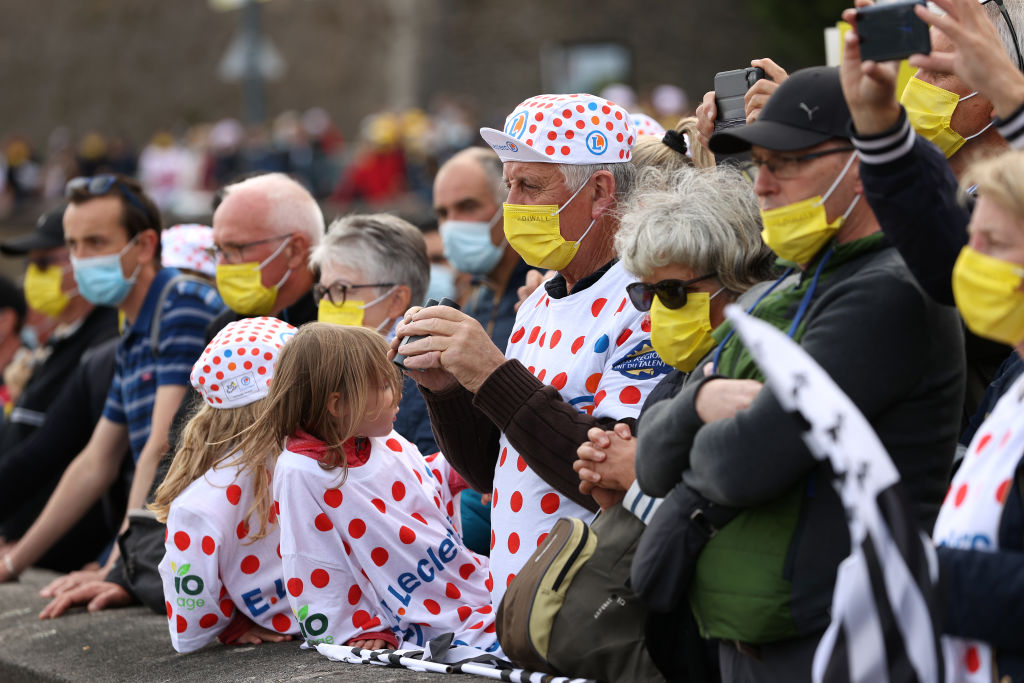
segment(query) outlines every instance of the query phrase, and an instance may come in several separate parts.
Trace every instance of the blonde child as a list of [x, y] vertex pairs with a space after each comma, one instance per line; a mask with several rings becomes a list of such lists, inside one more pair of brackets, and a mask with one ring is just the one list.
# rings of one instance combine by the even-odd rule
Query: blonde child
[[388, 348], [383, 336], [364, 328], [311, 323], [303, 327], [283, 351], [265, 411], [241, 444], [246, 457], [260, 461], [279, 454], [272, 482], [281, 531], [281, 547], [289, 601], [307, 643], [354, 644], [365, 647], [418, 645], [446, 633], [454, 633], [454, 642], [494, 652], [498, 649], [489, 594], [491, 580], [486, 560], [466, 548], [451, 518], [454, 495], [467, 486], [440, 456], [426, 462], [416, 448], [393, 430], [401, 386], [400, 374], [386, 356]]
[[210, 343], [192, 369], [191, 381], [204, 403], [184, 429], [181, 446], [163, 483], [158, 489], [152, 509], [167, 526], [165, 556], [160, 565], [172, 644], [179, 653], [197, 650], [218, 638], [226, 644], [289, 640], [299, 630], [285, 596], [275, 516], [268, 506], [256, 504], [258, 492], [266, 493], [269, 474], [266, 464], [240, 460], [235, 436], [251, 426], [265, 405], [278, 354], [297, 329], [277, 319], [262, 317], [230, 323]]

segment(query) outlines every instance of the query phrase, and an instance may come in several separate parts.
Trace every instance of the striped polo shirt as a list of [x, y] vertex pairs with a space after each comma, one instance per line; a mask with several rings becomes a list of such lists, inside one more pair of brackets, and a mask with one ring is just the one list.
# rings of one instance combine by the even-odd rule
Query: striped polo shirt
[[149, 435], [156, 391], [159, 386], [168, 385], [187, 386], [192, 366], [205, 348], [205, 328], [224, 306], [214, 286], [189, 280], [174, 284], [163, 299], [159, 324], [157, 355], [153, 354], [152, 327], [156, 308], [166, 285], [179, 271], [173, 268], [163, 268], [157, 274], [148, 291], [137, 318], [123, 334], [116, 353], [115, 372], [102, 416], [128, 427], [133, 458], [136, 462]]

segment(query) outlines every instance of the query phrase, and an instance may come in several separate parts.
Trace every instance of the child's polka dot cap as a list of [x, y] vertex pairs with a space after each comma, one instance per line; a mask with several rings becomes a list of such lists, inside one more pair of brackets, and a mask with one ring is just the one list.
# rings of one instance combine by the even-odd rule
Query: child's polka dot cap
[[503, 161], [578, 164], [624, 163], [630, 161], [635, 132], [628, 111], [602, 98], [587, 94], [549, 94], [532, 97], [521, 103], [507, 118], [503, 131], [482, 127], [481, 135]]
[[666, 131], [663, 126], [650, 116], [640, 113], [635, 113], [630, 115], [631, 119], [636, 135], [648, 135], [662, 137]]
[[193, 367], [190, 379], [192, 385], [208, 404], [216, 408], [233, 408], [243, 406], [267, 396], [280, 350], [283, 346], [297, 331], [292, 325], [271, 317], [258, 317], [232, 322], [222, 329], [209, 344]]
[[212, 277], [216, 276], [216, 263], [206, 250], [213, 246], [212, 228], [201, 224], [180, 224], [161, 231], [161, 262], [164, 267], [186, 268]]

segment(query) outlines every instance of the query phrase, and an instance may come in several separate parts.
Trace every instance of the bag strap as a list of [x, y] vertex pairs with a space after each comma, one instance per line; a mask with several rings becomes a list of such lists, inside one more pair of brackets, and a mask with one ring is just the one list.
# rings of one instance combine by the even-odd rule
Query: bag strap
[[199, 277], [185, 273], [178, 273], [165, 284], [158, 298], [151, 322], [150, 337], [151, 350], [154, 358], [159, 358], [159, 347], [163, 308], [167, 298], [174, 287], [182, 283], [191, 282], [208, 288], [212, 286], [209, 282]]

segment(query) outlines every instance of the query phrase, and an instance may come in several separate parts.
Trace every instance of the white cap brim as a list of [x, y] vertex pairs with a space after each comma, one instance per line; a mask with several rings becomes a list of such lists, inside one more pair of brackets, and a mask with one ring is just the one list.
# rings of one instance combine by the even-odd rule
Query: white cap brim
[[545, 155], [531, 146], [527, 145], [525, 141], [517, 139], [501, 131], [490, 128], [480, 128], [480, 134], [483, 139], [496, 153], [502, 162], [512, 161], [517, 162], [563, 163]]

